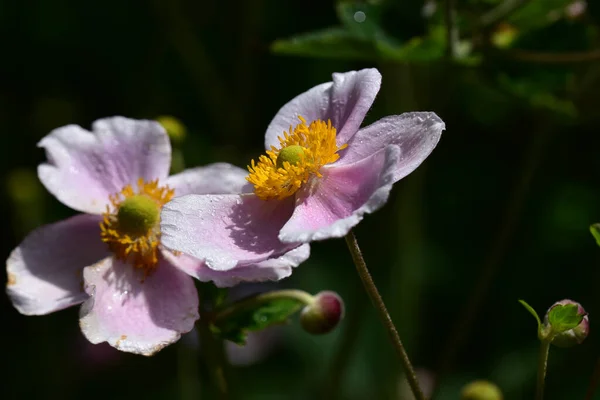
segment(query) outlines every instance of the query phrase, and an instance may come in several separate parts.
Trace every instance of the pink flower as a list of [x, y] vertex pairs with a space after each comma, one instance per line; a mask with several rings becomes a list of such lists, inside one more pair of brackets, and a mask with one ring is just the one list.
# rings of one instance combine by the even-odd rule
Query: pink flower
[[[74, 125], [58, 128], [42, 139], [38, 145], [46, 150], [48, 162], [39, 166], [38, 175], [45, 187], [62, 203], [83, 213], [59, 222], [37, 228], [13, 251], [7, 261], [7, 291], [17, 310], [26, 315], [43, 315], [81, 303], [80, 328], [91, 343], [107, 342], [121, 351], [150, 355], [178, 340], [181, 334], [190, 331], [198, 317], [198, 297], [191, 275], [205, 281], [222, 279], [198, 260], [166, 250], [162, 247], [159, 223], [160, 208], [176, 194], [241, 193], [247, 186], [245, 170], [225, 164], [218, 163], [168, 176], [171, 159], [171, 148], [166, 131], [156, 122], [115, 117], [95, 121], [91, 132]], [[284, 252], [265, 260], [263, 264], [247, 266], [250, 270], [264, 268], [274, 275], [284, 274], [308, 256], [308, 246], [290, 247], [292, 255]], [[246, 274], [244, 266], [230, 272], [224, 279], [229, 283]]]
[[438, 116], [430, 112], [418, 112], [386, 117], [364, 128], [360, 127], [379, 90], [382, 75], [375, 69], [333, 74], [333, 81], [321, 84], [298, 96], [282, 107], [268, 127], [265, 141], [267, 153], [249, 167], [248, 181], [254, 185], [254, 193], [214, 195], [189, 195], [176, 198], [163, 207], [161, 226], [164, 246], [206, 261], [207, 267], [222, 274], [246, 263], [256, 263], [285, 252], [301, 243], [343, 236], [367, 214], [375, 211], [386, 202], [393, 183], [403, 178], [420, 165], [437, 144], [445, 125]]

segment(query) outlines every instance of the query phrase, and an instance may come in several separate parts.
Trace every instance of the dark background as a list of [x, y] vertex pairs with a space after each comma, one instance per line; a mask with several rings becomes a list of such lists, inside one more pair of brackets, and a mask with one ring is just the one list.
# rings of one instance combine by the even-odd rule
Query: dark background
[[[223, 160], [243, 167], [262, 152], [264, 129], [280, 107], [296, 95], [332, 78], [330, 73], [377, 66], [383, 75], [382, 89], [365, 123], [386, 115], [415, 110], [436, 111], [448, 127], [435, 151], [417, 171], [397, 184], [386, 207], [365, 219], [355, 230], [364, 254], [415, 365], [440, 379], [439, 399], [458, 399], [461, 386], [475, 379], [491, 379], [501, 387], [507, 400], [533, 398], [538, 347], [535, 321], [516, 301], [525, 298], [541, 315], [554, 302], [567, 297], [581, 302], [590, 315], [592, 333], [582, 345], [569, 349], [551, 349], [546, 399], [583, 399], [599, 353], [600, 341], [595, 331], [595, 315], [599, 315], [600, 251], [587, 227], [600, 219], [600, 96], [600, 3], [588, 0], [585, 11], [574, 12], [572, 0], [498, 1], [494, 0], [427, 2], [436, 6], [433, 15], [423, 16], [423, 0], [398, 0], [338, 3], [324, 0], [187, 1], [183, 0], [130, 1], [2, 0], [0, 4], [0, 106], [2, 197], [1, 251], [5, 258], [32, 228], [74, 214], [42, 189], [34, 169], [45, 157], [35, 144], [54, 128], [74, 122], [88, 128], [94, 119], [115, 115], [152, 119], [162, 115], [176, 116], [187, 129], [186, 141], [173, 144], [189, 167]], [[281, 284], [315, 293], [324, 289], [337, 290], [347, 303], [346, 318], [335, 332], [318, 338], [303, 332], [296, 321], [280, 330], [265, 345], [268, 353], [251, 366], [232, 367], [228, 375], [235, 397], [245, 399], [302, 399], [306, 398], [401, 399], [402, 373], [386, 334], [362, 290], [343, 240], [314, 243], [312, 257]], [[120, 353], [105, 345], [90, 346], [79, 332], [76, 307], [43, 317], [20, 316], [5, 296], [0, 302], [2, 319], [2, 398], [119, 399], [216, 398], [207, 370], [189, 337], [149, 358]], [[352, 18], [358, 10], [366, 13], [366, 22], [358, 23]], [[495, 13], [502, 4], [520, 4], [505, 13]], [[448, 32], [459, 32], [460, 42], [449, 40]]]

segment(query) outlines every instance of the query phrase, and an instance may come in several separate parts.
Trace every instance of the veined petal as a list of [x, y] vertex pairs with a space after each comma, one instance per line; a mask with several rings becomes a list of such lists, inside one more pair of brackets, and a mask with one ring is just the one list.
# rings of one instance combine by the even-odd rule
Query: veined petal
[[331, 119], [333, 125], [337, 130], [337, 144], [341, 145], [347, 142], [358, 130], [367, 112], [371, 106], [379, 90], [381, 83], [381, 75], [377, 69], [365, 69], [358, 71], [332, 74], [333, 82], [329, 82], [318, 85], [296, 97], [282, 107], [271, 122], [267, 129], [265, 141], [266, 148], [279, 145], [278, 137], [283, 135], [284, 131], [289, 131], [290, 126], [298, 124], [298, 116], [304, 117], [308, 123], [318, 119], [325, 121]]
[[181, 270], [203, 282], [208, 282], [212, 281], [218, 287], [230, 287], [245, 282], [253, 282], [278, 281], [291, 275], [292, 269], [307, 259], [310, 254], [310, 248], [308, 244], [304, 244], [277, 257], [271, 258], [254, 264], [246, 265], [242, 265], [226, 271], [211, 269], [203, 262], [185, 254], [174, 255], [168, 251], [164, 252], [166, 258], [168, 258], [172, 264]]
[[360, 130], [348, 143], [348, 148], [341, 152], [341, 156], [335, 165], [344, 165], [354, 163], [382, 150], [391, 144], [399, 146], [401, 151], [400, 159], [394, 173], [394, 182], [408, 175], [424, 161], [436, 146], [445, 127], [444, 123], [434, 112], [413, 112], [383, 118], [376, 122]]
[[216, 163], [187, 170], [169, 177], [166, 182], [169, 187], [175, 190], [175, 195], [180, 196], [188, 194], [235, 194], [253, 191], [252, 185], [245, 179], [248, 175], [248, 171], [226, 163]]
[[291, 197], [282, 201], [264, 201], [252, 194], [240, 195], [188, 195], [175, 198], [164, 206], [161, 213], [161, 222], [162, 244], [169, 249], [183, 252], [205, 262], [208, 268], [220, 271], [226, 271], [242, 265], [256, 264], [271, 258], [276, 258], [295, 248], [299, 244], [281, 243], [277, 238], [278, 232], [290, 216], [293, 208], [293, 201]]
[[296, 202], [296, 207], [292, 216], [279, 233], [279, 239], [285, 242], [305, 242], [343, 236], [362, 219], [365, 213], [370, 213], [378, 209], [386, 202], [393, 183], [394, 174], [400, 155], [400, 149], [393, 145], [387, 147], [385, 151], [379, 152], [352, 164], [338, 166], [334, 164], [328, 168], [323, 168], [323, 178], [314, 180], [314, 186], [308, 185], [300, 190]]
[[87, 339], [94, 344], [105, 342], [122, 351], [150, 356], [179, 339], [182, 333], [190, 332], [199, 316], [198, 311], [198, 296], [192, 279], [165, 260], [160, 261], [156, 269], [146, 276], [143, 269], [137, 269], [112, 258], [84, 269], [85, 289], [91, 297], [82, 305], [80, 313], [80, 326]]
[[113, 117], [94, 121], [92, 133], [76, 125], [69, 125], [54, 130], [39, 142], [37, 146], [45, 148], [48, 162], [38, 166], [38, 176], [50, 193], [67, 206], [79, 211], [95, 214], [103, 213], [109, 201], [109, 195], [119, 192], [126, 184], [135, 184], [139, 178], [149, 181], [157, 179], [162, 180], [168, 176], [171, 158], [171, 149], [168, 137], [163, 127], [155, 121], [130, 119], [122, 117]]
[[84, 291], [82, 273], [84, 267], [91, 265], [109, 256], [108, 247], [100, 240], [99, 216], [80, 214], [65, 220], [38, 228], [30, 233], [17, 248], [13, 250], [6, 262], [8, 279], [7, 292], [14, 306], [21, 313], [27, 315], [44, 315], [82, 302], [89, 297]]

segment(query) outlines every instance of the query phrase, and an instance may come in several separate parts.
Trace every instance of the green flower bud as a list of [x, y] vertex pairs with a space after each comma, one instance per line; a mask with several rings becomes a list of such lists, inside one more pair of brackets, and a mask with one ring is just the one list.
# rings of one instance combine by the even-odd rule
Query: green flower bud
[[476, 380], [464, 386], [461, 392], [461, 400], [502, 400], [503, 398], [502, 394], [498, 386], [491, 382], [484, 380]]
[[302, 311], [300, 317], [300, 323], [304, 330], [312, 334], [324, 334], [333, 330], [343, 318], [344, 314], [344, 304], [342, 299], [337, 293], [330, 291], [323, 291], [316, 295], [312, 304], [306, 306]]
[[160, 123], [166, 131], [169, 137], [172, 142], [178, 144], [182, 143], [185, 139], [187, 132], [186, 128], [183, 123], [176, 118], [171, 116], [160, 116], [156, 118], [156, 121]]
[[[552, 344], [558, 347], [571, 347], [582, 343], [589, 333], [589, 321], [587, 313], [582, 306], [578, 303], [568, 299], [564, 299], [552, 305], [548, 310], [544, 318], [544, 330], [548, 332], [553, 332], [553, 333]], [[552, 327], [550, 315], [552, 310], [559, 306], [565, 306], [568, 305], [573, 305], [577, 306], [576, 311], [576, 316], [583, 316], [583, 318], [579, 324], [573, 328], [560, 332], [554, 332], [557, 329]]]

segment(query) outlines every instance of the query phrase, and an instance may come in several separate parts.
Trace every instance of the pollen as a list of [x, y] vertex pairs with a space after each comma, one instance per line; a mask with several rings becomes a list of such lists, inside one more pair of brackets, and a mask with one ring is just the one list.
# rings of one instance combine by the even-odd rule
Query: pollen
[[166, 186], [159, 186], [157, 180], [147, 182], [139, 178], [136, 190], [130, 185], [125, 186], [120, 192], [110, 196], [111, 205], [108, 205], [103, 220], [100, 224], [102, 241], [106, 243], [117, 259], [130, 263], [135, 267], [144, 269], [147, 274], [156, 268], [159, 258], [160, 232], [159, 223], [161, 207], [174, 196], [174, 190]]
[[331, 121], [315, 120], [308, 125], [303, 117], [299, 116], [300, 123], [294, 127], [290, 126], [289, 133], [285, 132], [279, 138], [279, 147], [271, 146], [270, 150], [266, 150], [266, 155], [261, 155], [256, 163], [253, 159], [248, 167], [249, 174], [246, 179], [254, 185], [255, 194], [263, 200], [274, 199], [283, 199], [293, 195], [302, 185], [307, 183], [312, 176], [322, 177], [320, 170], [323, 166], [334, 162], [339, 159], [338, 151], [346, 148], [347, 144], [338, 147], [336, 141], [336, 128], [332, 126]]

